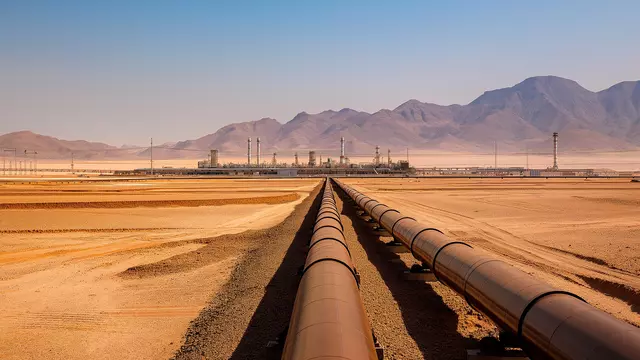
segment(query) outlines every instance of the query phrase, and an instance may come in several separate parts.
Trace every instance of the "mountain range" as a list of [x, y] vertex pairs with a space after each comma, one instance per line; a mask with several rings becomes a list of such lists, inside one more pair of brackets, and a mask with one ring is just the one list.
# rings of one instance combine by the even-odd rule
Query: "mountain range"
[[[260, 137], [263, 152], [294, 150], [338, 150], [341, 136], [346, 139], [347, 153], [370, 153], [376, 145], [397, 150], [406, 148], [451, 151], [474, 151], [491, 149], [497, 141], [502, 150], [513, 151], [550, 149], [552, 132], [560, 132], [561, 149], [604, 150], [638, 149], [640, 145], [640, 81], [627, 81], [598, 92], [589, 91], [574, 81], [554, 76], [530, 77], [515, 86], [486, 92], [467, 105], [453, 105], [445, 106], [410, 100], [392, 110], [382, 109], [372, 114], [347, 108], [337, 111], [329, 110], [316, 114], [300, 113], [284, 124], [270, 118], [227, 125], [212, 133], [196, 139], [167, 144], [154, 151], [154, 158], [188, 157], [213, 148], [219, 149], [221, 153], [241, 153], [246, 151], [246, 139]], [[107, 144], [78, 141], [66, 141], [27, 132], [19, 132], [0, 136], [0, 147], [25, 148], [43, 152], [52, 157], [66, 156], [73, 151], [86, 158], [148, 156], [149, 149], [117, 149]]]

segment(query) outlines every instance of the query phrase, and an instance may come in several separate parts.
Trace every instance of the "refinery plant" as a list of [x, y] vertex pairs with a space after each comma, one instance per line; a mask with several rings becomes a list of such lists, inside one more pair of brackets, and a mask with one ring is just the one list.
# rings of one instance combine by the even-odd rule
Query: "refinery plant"
[[221, 152], [217, 149], [211, 149], [206, 159], [197, 162], [197, 168], [144, 168], [131, 171], [118, 171], [115, 175], [207, 175], [230, 176], [274, 176], [285, 177], [308, 176], [406, 176], [441, 177], [633, 177], [633, 173], [618, 172], [606, 169], [565, 169], [559, 167], [558, 156], [558, 132], [552, 134], [553, 144], [553, 158], [548, 167], [536, 169], [525, 167], [498, 167], [497, 145], [495, 152], [495, 165], [491, 167], [422, 167], [410, 166], [408, 156], [406, 160], [393, 161], [390, 149], [387, 150], [386, 158], [382, 155], [380, 146], [373, 147], [371, 161], [352, 163], [345, 152], [345, 137], [340, 138], [339, 158], [327, 157], [323, 158], [319, 151], [311, 150], [304, 154], [294, 153], [291, 162], [279, 160], [277, 151], [270, 154], [270, 161], [266, 161], [262, 153], [260, 136], [255, 139], [255, 149], [251, 137], [247, 138], [246, 162], [221, 162]]

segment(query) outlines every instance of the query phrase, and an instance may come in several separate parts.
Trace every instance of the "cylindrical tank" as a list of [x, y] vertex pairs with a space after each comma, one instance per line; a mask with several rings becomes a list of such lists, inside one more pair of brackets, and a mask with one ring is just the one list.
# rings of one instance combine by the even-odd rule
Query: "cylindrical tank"
[[247, 166], [251, 166], [251, 143], [252, 141], [250, 136], [248, 139], [247, 157]]
[[311, 167], [315, 167], [316, 165], [316, 152], [314, 151], [309, 151], [309, 159], [308, 166]]
[[216, 149], [212, 149], [211, 151], [210, 149], [210, 154], [211, 158], [210, 167], [218, 167], [219, 162], [218, 161], [218, 150]]

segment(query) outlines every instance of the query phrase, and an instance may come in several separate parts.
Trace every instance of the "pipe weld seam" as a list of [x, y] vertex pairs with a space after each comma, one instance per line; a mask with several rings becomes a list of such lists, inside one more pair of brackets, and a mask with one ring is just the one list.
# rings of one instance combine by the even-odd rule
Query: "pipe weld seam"
[[340, 219], [334, 218], [336, 217], [329, 216], [325, 216], [321, 217], [319, 215], [314, 224], [315, 226], [320, 220], [327, 219], [332, 219], [339, 223], [342, 230], [344, 230], [343, 224], [341, 223]]
[[365, 202], [362, 206], [363, 210], [365, 210], [366, 213], [366, 206], [369, 202], [373, 201], [377, 201], [376, 200], [369, 198], [369, 200]]
[[[395, 221], [392, 226], [391, 229], [391, 236], [395, 238], [394, 231], [396, 224], [400, 222], [402, 220], [406, 219], [410, 219], [416, 221], [413, 217], [406, 216], [402, 216], [402, 217]], [[411, 243], [413, 243], [413, 238], [412, 241]], [[398, 214], [400, 214], [399, 211]], [[417, 234], [416, 235], [417, 237]], [[415, 236], [414, 237], [415, 239]]]
[[333, 225], [323, 225], [317, 228], [314, 228], [313, 233], [312, 231], [312, 236], [319, 230], [323, 228], [328, 227], [334, 228], [339, 231], [344, 236], [342, 229], [339, 228]]
[[[414, 258], [418, 258], [414, 252], [413, 247], [415, 241], [419, 235], [423, 232], [431, 230], [436, 231], [442, 234], [444, 234], [439, 230], [435, 228], [424, 228], [419, 231], [419, 232], [415, 234], [411, 240], [409, 248], [411, 253]], [[411, 219], [417, 222], [415, 219], [409, 217], [405, 217], [398, 220], [396, 223], [406, 218]], [[433, 269], [433, 264], [431, 264], [431, 269]], [[434, 262], [435, 260], [435, 255], [434, 257]], [[392, 235], [393, 237], [393, 233], [392, 231]]]
[[309, 268], [318, 263], [326, 261], [333, 261], [343, 265], [347, 268], [348, 268], [352, 275], [353, 275], [354, 279], [359, 287], [360, 284], [356, 271], [347, 264], [344, 262], [340, 260], [332, 258], [323, 258], [316, 260], [304, 268], [303, 272], [302, 273], [301, 278], [305, 275]]
[[336, 238], [332, 237], [326, 237], [319, 239], [314, 242], [310, 245], [308, 250], [310, 251], [313, 247], [313, 246], [322, 241], [327, 240], [331, 240], [339, 242], [342, 246], [343, 245], [349, 254], [350, 257], [352, 257], [348, 247], [347, 246], [344, 242]]
[[459, 241], [454, 241], [449, 243], [448, 243], [441, 247], [435, 254], [432, 261], [431, 268], [432, 271], [437, 280], [440, 281], [438, 274], [435, 267], [436, 263], [437, 256], [439, 255], [441, 251], [450, 245], [457, 244], [468, 246], [469, 248], [473, 248], [472, 246], [466, 243]]
[[373, 213], [374, 209], [379, 206], [382, 205], [382, 206], [386, 206], [386, 205], [382, 203], [380, 203], [376, 204], [371, 210], [371, 213]]
[[381, 226], [382, 224], [382, 219], [384, 215], [388, 212], [395, 212], [399, 214], [400, 214], [400, 212], [394, 209], [388, 208], [390, 209], [385, 210], [380, 216], [378, 220], [378, 222]]
[[486, 259], [480, 260], [473, 264], [467, 271], [464, 277], [463, 282], [463, 291], [462, 295], [465, 300], [470, 307], [476, 310], [477, 310], [469, 300], [467, 294], [467, 289], [466, 291], [467, 283], [469, 278], [476, 269], [481, 266], [490, 262], [494, 262], [497, 261], [505, 263], [501, 260], [496, 258], [488, 258], [490, 259]]
[[522, 333], [524, 325], [524, 320], [529, 311], [533, 308], [538, 301], [547, 296], [557, 294], [561, 294], [570, 296], [580, 300], [587, 303], [584, 299], [577, 295], [567, 291], [559, 290], [552, 290], [554, 291], [549, 291], [539, 295], [530, 301], [525, 308], [522, 313], [519, 319], [517, 333], [517, 338], [522, 341]]
[[329, 212], [331, 212], [339, 216], [338, 210], [334, 208], [322, 208], [318, 213], [317, 217], [324, 213]]

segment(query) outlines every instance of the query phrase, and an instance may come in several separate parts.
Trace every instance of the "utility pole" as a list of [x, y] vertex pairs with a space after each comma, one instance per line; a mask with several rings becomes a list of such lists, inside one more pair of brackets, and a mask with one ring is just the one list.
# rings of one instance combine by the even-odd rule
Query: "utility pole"
[[498, 159], [497, 161], [498, 155], [498, 150], [497, 141], [494, 141], [494, 147], [495, 145], [494, 154], [494, 168], [496, 173], [497, 173], [497, 169]]
[[[33, 151], [25, 150], [24, 153], [27, 158], [29, 154], [33, 155], [33, 161], [30, 161], [29, 165], [30, 165], [29, 171], [32, 172], [37, 172], [37, 151]], [[34, 164], [35, 162], [35, 166], [34, 168]]]
[[151, 138], [150, 143], [150, 170], [152, 177], [153, 175], [153, 138]]
[[[6, 163], [6, 158], [4, 154], [4, 153], [9, 152], [14, 152], [14, 165], [15, 163], [16, 154], [15, 156], [16, 149], [14, 148], [12, 149], [3, 149], [2, 154], [3, 152], [3, 175], [5, 175], [6, 171], [5, 167]], [[9, 172], [11, 172], [12, 166], [11, 160], [9, 163]]]

